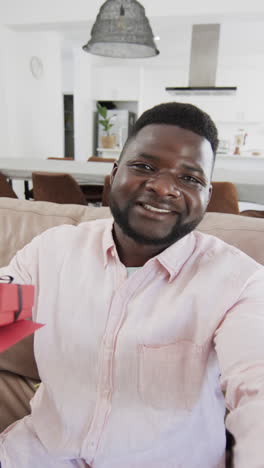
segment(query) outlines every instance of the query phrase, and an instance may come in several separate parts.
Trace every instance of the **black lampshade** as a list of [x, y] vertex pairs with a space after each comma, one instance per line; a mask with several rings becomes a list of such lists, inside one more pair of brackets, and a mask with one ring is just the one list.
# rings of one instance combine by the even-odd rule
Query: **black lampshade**
[[93, 54], [97, 55], [120, 58], [138, 58], [151, 57], [160, 54], [155, 44], [151, 27], [145, 13], [144, 7], [137, 0], [107, 0], [101, 7], [91, 31], [91, 38], [86, 45], [82, 46], [84, 50]]

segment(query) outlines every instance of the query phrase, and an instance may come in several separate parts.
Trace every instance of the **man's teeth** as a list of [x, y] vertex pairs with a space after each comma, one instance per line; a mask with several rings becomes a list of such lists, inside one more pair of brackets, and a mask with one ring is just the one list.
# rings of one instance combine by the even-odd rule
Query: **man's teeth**
[[171, 211], [169, 210], [156, 208], [150, 205], [146, 204], [142, 205], [144, 206], [144, 208], [148, 210], [153, 212], [164, 213], [170, 213]]

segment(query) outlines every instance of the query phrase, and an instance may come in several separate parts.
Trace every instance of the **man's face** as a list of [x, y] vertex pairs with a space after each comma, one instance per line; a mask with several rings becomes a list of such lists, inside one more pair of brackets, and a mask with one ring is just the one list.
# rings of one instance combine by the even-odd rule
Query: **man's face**
[[173, 125], [153, 124], [142, 128], [128, 145], [118, 166], [113, 168], [111, 183], [110, 206], [115, 222], [121, 228], [122, 233], [141, 244], [162, 246], [164, 249], [194, 229], [203, 216], [210, 198], [211, 188], [210, 182], [213, 162], [213, 153], [209, 141], [193, 132]]

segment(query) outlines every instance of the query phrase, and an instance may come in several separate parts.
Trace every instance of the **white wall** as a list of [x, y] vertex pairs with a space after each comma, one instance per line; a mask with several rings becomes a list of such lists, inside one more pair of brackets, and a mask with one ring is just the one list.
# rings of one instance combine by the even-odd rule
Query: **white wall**
[[73, 54], [69, 54], [65, 56], [61, 54], [62, 72], [62, 93], [65, 94], [73, 94], [74, 86], [74, 63]]
[[[54, 33], [23, 33], [19, 35], [19, 42], [15, 56], [17, 63], [19, 78], [19, 83], [16, 89], [18, 137], [17, 146], [20, 155], [24, 157], [37, 157], [58, 156], [63, 155], [63, 116], [62, 83], [60, 51], [60, 38], [58, 34]], [[35, 56], [40, 57], [44, 68], [42, 77], [39, 80], [32, 76], [29, 67], [30, 57]]]
[[16, 61], [12, 59], [13, 47], [13, 39], [15, 35], [4, 27], [0, 29], [0, 140], [1, 138], [0, 155], [3, 157], [10, 157], [14, 152], [16, 147], [15, 143], [16, 139], [16, 125], [15, 121], [16, 109], [16, 104], [13, 93], [16, 87], [16, 82], [18, 78], [16, 67]]
[[[8, 146], [8, 155], [12, 157], [35, 157], [44, 158], [50, 156], [63, 155], [63, 114], [61, 64], [60, 54], [61, 40], [57, 33], [33, 33], [25, 32], [21, 33], [7, 31], [5, 36], [6, 53], [9, 57], [1, 62], [5, 69], [5, 73], [1, 75], [2, 85], [5, 89], [6, 103], [5, 109], [6, 111], [9, 142], [4, 146]], [[39, 57], [43, 64], [43, 75], [37, 80], [32, 74], [30, 68], [30, 61], [33, 56]], [[0, 151], [1, 157], [5, 157], [6, 153], [1, 144]]]
[[87, 160], [93, 153], [93, 135], [92, 131], [93, 127], [93, 112], [95, 109], [95, 105], [92, 98], [91, 87], [91, 80], [92, 72], [90, 55], [85, 53], [80, 49], [76, 49], [74, 52], [74, 90], [73, 88], [74, 96], [74, 124], [75, 146], [75, 160]]
[[131, 101], [139, 99], [139, 87], [140, 83], [139, 78], [139, 68], [132, 65], [127, 63], [127, 60], [125, 65], [121, 64], [114, 66], [110, 65], [106, 66], [97, 66], [93, 65], [92, 70], [92, 95], [95, 100], [116, 100]]

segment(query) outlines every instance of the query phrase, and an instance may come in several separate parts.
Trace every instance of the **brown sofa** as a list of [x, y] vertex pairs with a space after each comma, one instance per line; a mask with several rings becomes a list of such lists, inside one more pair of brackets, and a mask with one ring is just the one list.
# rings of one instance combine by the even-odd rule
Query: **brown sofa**
[[[77, 205], [62, 205], [45, 202], [37, 202], [0, 197], [0, 224], [1, 228], [0, 235], [0, 266], [6, 265], [15, 253], [39, 233], [53, 226], [63, 224], [78, 224], [82, 222], [104, 217], [109, 217], [110, 213], [107, 207], [96, 208]], [[13, 421], [22, 417], [29, 412], [29, 400], [33, 396], [38, 379], [38, 375], [33, 354], [32, 339], [26, 339], [0, 355], [0, 432]], [[214, 235], [239, 248], [260, 263], [264, 264], [264, 220], [260, 219], [230, 214], [210, 212], [206, 214], [204, 219], [199, 226], [200, 231]]]

